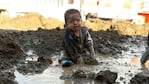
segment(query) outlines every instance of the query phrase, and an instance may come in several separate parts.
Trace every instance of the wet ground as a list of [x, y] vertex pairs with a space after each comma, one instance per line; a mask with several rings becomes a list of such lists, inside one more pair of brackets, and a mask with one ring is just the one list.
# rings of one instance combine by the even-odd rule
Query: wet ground
[[92, 37], [94, 41], [94, 46], [96, 53], [97, 60], [99, 61], [99, 65], [75, 65], [71, 67], [66, 68], [62, 68], [57, 62], [57, 60], [60, 54], [61, 46], [64, 30], [58, 28], [50, 30], [42, 29], [40, 28], [36, 31], [14, 31], [0, 30], [0, 67], [0, 84], [149, 84], [148, 70], [149, 68], [149, 62], [146, 63], [146, 68], [143, 68], [140, 64], [140, 58], [144, 53], [147, 46], [146, 42], [148, 37], [139, 36], [120, 35], [118, 32], [114, 30], [100, 31], [90, 31]]

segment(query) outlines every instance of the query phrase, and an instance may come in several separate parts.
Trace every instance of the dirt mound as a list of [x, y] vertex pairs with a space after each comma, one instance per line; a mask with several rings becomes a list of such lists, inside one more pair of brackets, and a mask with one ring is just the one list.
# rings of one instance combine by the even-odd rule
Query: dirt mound
[[90, 19], [86, 21], [85, 22], [84, 24], [91, 29], [95, 31], [102, 30], [106, 31], [106, 30], [111, 28], [118, 31], [118, 33], [126, 35], [138, 35], [147, 36], [149, 29], [149, 24], [138, 25], [131, 22], [132, 21], [122, 20], [116, 21], [114, 22], [110, 21], [106, 21], [98, 19]]
[[[51, 17], [47, 18], [46, 18], [41, 15], [37, 13], [32, 13], [28, 12], [26, 13], [22, 13], [16, 17], [14, 18], [10, 18], [6, 15], [0, 15], [2, 17], [1, 21], [0, 26], [1, 29], [5, 29], [20, 30], [26, 31], [29, 30], [37, 30], [39, 26], [40, 27], [44, 29], [53, 29], [57, 27], [61, 28], [62, 29], [63, 29], [64, 23], [65, 22], [62, 22], [57, 19]], [[83, 26], [84, 25], [93, 30], [94, 31], [104, 30], [105, 32], [108, 29], [112, 28], [116, 30], [121, 34], [130, 35], [138, 35], [147, 36], [149, 29], [149, 24], [138, 25], [133, 23], [130, 21], [123, 20], [113, 21], [107, 21], [99, 19], [89, 19], [85, 21], [84, 22]]]
[[46, 28], [47, 29], [51, 29], [57, 27], [61, 27], [62, 29], [63, 25], [63, 22], [61, 22], [57, 19], [53, 18], [46, 18], [41, 15], [40, 15], [37, 13], [21, 13], [24, 15], [18, 15], [17, 17], [11, 18], [5, 18], [8, 17], [4, 15], [2, 16], [1, 14], [2, 19], [3, 18], [1, 22], [2, 22], [0, 28], [5, 29], [20, 30], [25, 30], [23, 31], [30, 30], [37, 30], [38, 27]]
[[129, 49], [123, 46], [121, 46], [129, 40], [127, 39], [132, 37], [129, 36], [120, 34], [116, 31], [114, 30], [109, 30], [105, 31], [101, 30], [102, 31], [95, 31], [97, 32], [92, 31], [91, 34], [93, 38], [95, 47], [95, 50], [100, 53], [105, 54], [111, 54], [115, 55], [113, 54], [119, 54], [117, 53], [121, 54], [123, 50], [125, 51]]
[[36, 31], [29, 31], [13, 32], [9, 33], [9, 36], [12, 38], [16, 38], [14, 39], [18, 42], [16, 43], [19, 43], [21, 47], [24, 51], [25, 52], [30, 51], [28, 50], [33, 50], [35, 54], [39, 55], [40, 56], [50, 56], [53, 52], [58, 51], [61, 49], [62, 42], [64, 31], [63, 29], [50, 29], [52, 30], [42, 29], [40, 28]]
[[12, 68], [12, 64], [14, 64], [18, 63], [19, 60], [23, 58], [24, 54], [21, 48], [12, 38], [5, 36], [4, 36], [0, 34], [0, 45], [1, 43], [0, 48], [0, 65], [1, 63], [0, 69], [6, 69], [10, 68], [10, 65]]
[[14, 39], [1, 34], [0, 35], [0, 45], [1, 43], [0, 48], [0, 83], [3, 84], [18, 84], [14, 81], [13, 81], [15, 77], [14, 75], [14, 71], [13, 69], [14, 65], [16, 65], [21, 61], [19, 60], [23, 60], [25, 56], [24, 52], [23, 52], [21, 47], [16, 43]]
[[[26, 53], [29, 50], [33, 50], [37, 55], [42, 56], [50, 56], [53, 52], [58, 51], [60, 51], [62, 47], [62, 42], [64, 31], [64, 29], [56, 29], [48, 30], [39, 28], [37, 31], [29, 31], [15, 32], [10, 33], [10, 35], [9, 36], [16, 39], [16, 40], [21, 46]], [[96, 51], [103, 54], [121, 54], [122, 50], [126, 50], [128, 49], [121, 44], [128, 42], [128, 38], [131, 38], [131, 36], [123, 35], [118, 33], [117, 31], [113, 30], [104, 31], [100, 30], [102, 31], [90, 31], [91, 34], [94, 41], [95, 48], [95, 52]]]

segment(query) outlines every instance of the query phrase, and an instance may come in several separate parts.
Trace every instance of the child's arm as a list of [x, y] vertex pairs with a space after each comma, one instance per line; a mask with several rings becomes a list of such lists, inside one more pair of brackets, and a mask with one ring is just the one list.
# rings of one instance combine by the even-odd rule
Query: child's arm
[[93, 45], [93, 41], [89, 32], [87, 31], [86, 41], [86, 45], [88, 50], [89, 51], [92, 58], [95, 59], [94, 55], [95, 53]]
[[147, 38], [147, 44], [149, 48], [149, 32]]

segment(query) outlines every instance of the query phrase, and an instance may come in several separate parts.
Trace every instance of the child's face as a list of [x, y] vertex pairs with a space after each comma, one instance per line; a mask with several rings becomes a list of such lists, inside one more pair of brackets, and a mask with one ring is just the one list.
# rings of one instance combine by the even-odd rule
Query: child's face
[[69, 15], [67, 19], [66, 26], [71, 30], [75, 32], [80, 31], [80, 29], [82, 24], [82, 20], [79, 14], [77, 13]]

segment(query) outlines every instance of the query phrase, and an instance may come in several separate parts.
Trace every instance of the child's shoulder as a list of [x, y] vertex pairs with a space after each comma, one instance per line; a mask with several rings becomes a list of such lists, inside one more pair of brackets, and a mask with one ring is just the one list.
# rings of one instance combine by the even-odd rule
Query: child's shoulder
[[82, 26], [81, 29], [84, 33], [85, 32], [89, 30], [88, 29], [86, 26]]

